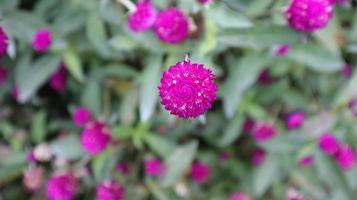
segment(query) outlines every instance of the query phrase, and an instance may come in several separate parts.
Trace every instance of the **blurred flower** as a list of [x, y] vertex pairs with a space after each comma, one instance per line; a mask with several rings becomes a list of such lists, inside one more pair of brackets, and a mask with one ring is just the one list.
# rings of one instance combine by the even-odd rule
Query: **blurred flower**
[[44, 182], [44, 169], [40, 167], [31, 167], [25, 171], [24, 174], [23, 179], [23, 183], [26, 189], [27, 190], [33, 192], [39, 191]]
[[128, 25], [131, 30], [135, 32], [142, 32], [147, 30], [153, 26], [157, 17], [157, 12], [150, 0], [140, 0], [138, 4], [136, 6], [136, 10], [129, 15], [128, 21]]
[[333, 135], [329, 133], [324, 133], [326, 134], [321, 135], [319, 139], [319, 146], [321, 150], [327, 154], [332, 156], [332, 155], [336, 154], [339, 148], [339, 144], [337, 140]]
[[353, 115], [357, 117], [357, 98], [354, 98], [350, 100], [348, 104], [348, 106], [351, 111]]
[[192, 164], [190, 171], [190, 175], [194, 181], [196, 181], [198, 183], [203, 183], [207, 181], [209, 177], [210, 173], [210, 169], [208, 165], [202, 162], [196, 162]]
[[8, 72], [7, 68], [4, 68], [6, 67], [0, 65], [0, 85], [4, 84], [7, 80]]
[[349, 77], [352, 75], [353, 71], [353, 70], [352, 66], [348, 65], [346, 65], [342, 67], [341, 72], [344, 76], [348, 78]]
[[293, 188], [289, 188], [286, 193], [286, 198], [284, 199], [289, 200], [307, 200], [303, 194], [299, 192], [295, 189]]
[[286, 127], [289, 129], [296, 129], [300, 127], [304, 123], [305, 115], [303, 112], [295, 112], [290, 114], [286, 117], [285, 121]]
[[285, 12], [285, 17], [288, 22], [289, 26], [297, 31], [301, 32], [310, 33], [325, 27], [331, 19], [333, 15], [333, 6], [329, 0], [292, 0], [288, 8]]
[[114, 181], [105, 181], [103, 182], [97, 186], [96, 197], [97, 200], [120, 200], [124, 199], [125, 194], [125, 190], [124, 187], [123, 187]]
[[186, 183], [182, 182], [178, 182], [175, 186], [175, 190], [177, 194], [181, 197], [185, 198], [186, 199], [188, 198], [190, 194], [190, 190]]
[[229, 200], [252, 200], [250, 199], [252, 198], [247, 195], [241, 192], [236, 192], [232, 194], [231, 194], [228, 199]]
[[172, 114], [184, 118], [195, 118], [205, 113], [212, 106], [212, 102], [216, 99], [216, 92], [218, 88], [215, 84], [215, 77], [211, 70], [206, 68], [201, 64], [192, 63], [188, 60], [179, 62], [175, 65], [170, 67], [168, 71], [164, 72], [160, 82], [159, 90], [159, 94], [161, 98], [161, 104]]
[[19, 102], [20, 99], [19, 98], [20, 92], [17, 86], [14, 86], [11, 91], [11, 95], [13, 99], [17, 102]]
[[117, 170], [124, 175], [129, 175], [129, 174], [131, 170], [129, 164], [125, 162], [119, 162], [116, 167]]
[[49, 145], [46, 143], [42, 143], [38, 145], [34, 148], [34, 149], [33, 153], [34, 157], [37, 161], [41, 161], [44, 162], [48, 161], [52, 158], [52, 154]]
[[258, 122], [255, 126], [253, 130], [253, 136], [255, 140], [255, 141], [259, 142], [263, 142], [269, 140], [278, 135], [278, 131], [274, 125], [268, 122]]
[[176, 44], [181, 43], [187, 39], [189, 34], [189, 21], [187, 16], [180, 9], [173, 7], [171, 7], [160, 12], [154, 26], [156, 34], [161, 41], [172, 44]]
[[282, 57], [286, 55], [289, 51], [290, 46], [287, 44], [282, 44], [284, 45], [280, 45], [275, 53], [276, 56], [278, 57]]
[[243, 128], [244, 132], [247, 133], [252, 133], [253, 129], [254, 129], [255, 121], [249, 118], [247, 118], [244, 123]]
[[85, 124], [91, 120], [92, 115], [89, 109], [85, 107], [78, 107], [74, 112], [72, 116], [72, 119], [76, 126], [81, 127], [85, 125]]
[[80, 137], [82, 147], [86, 152], [92, 155], [95, 155], [105, 150], [109, 144], [111, 139], [111, 132], [107, 124], [98, 120], [94, 120], [94, 121], [88, 123], [85, 127], [81, 134], [81, 139]]
[[230, 155], [229, 152], [222, 152], [219, 156], [219, 160], [224, 161], [226, 161], [230, 159]]
[[163, 175], [164, 171], [165, 171], [165, 167], [163, 163], [162, 163], [160, 159], [156, 158], [152, 158], [152, 159], [145, 160], [144, 165], [146, 174], [152, 176], [158, 176]]
[[28, 152], [26, 156], [27, 161], [34, 162], [36, 161], [36, 159], [34, 155], [34, 153], [32, 150]]
[[32, 40], [32, 47], [36, 52], [41, 53], [46, 52], [50, 47], [52, 43], [52, 34], [48, 29], [44, 28], [40, 29], [35, 33], [35, 34]]
[[62, 92], [65, 89], [67, 81], [67, 77], [68, 75], [67, 70], [64, 64], [62, 62], [59, 67], [57, 71], [50, 77], [50, 84], [51, 88], [58, 92]]
[[265, 159], [266, 153], [264, 149], [260, 148], [257, 148], [253, 150], [252, 156], [251, 160], [253, 165], [258, 166], [262, 165]]
[[197, 2], [205, 5], [210, 4], [214, 1], [212, 0], [197, 0]]
[[46, 190], [48, 198], [51, 200], [72, 200], [74, 197], [79, 185], [78, 179], [71, 173], [66, 173], [68, 174], [55, 175], [50, 178], [47, 184]]
[[272, 81], [269, 70], [267, 69], [263, 69], [265, 70], [262, 70], [258, 78], [258, 83], [263, 86], [267, 86], [270, 85], [271, 81]]
[[311, 166], [314, 160], [314, 157], [311, 155], [307, 155], [309, 156], [306, 156], [300, 159], [298, 162], [301, 167], [307, 167]]
[[352, 0], [329, 0], [332, 2], [330, 3], [337, 4], [341, 4], [348, 3]]
[[346, 144], [344, 145], [342, 145], [339, 150], [335, 157], [336, 160], [339, 166], [344, 170], [348, 170], [354, 167], [356, 164], [357, 159], [355, 150]]
[[2, 26], [0, 26], [0, 57], [4, 56], [7, 52], [8, 44], [8, 37], [4, 30]]

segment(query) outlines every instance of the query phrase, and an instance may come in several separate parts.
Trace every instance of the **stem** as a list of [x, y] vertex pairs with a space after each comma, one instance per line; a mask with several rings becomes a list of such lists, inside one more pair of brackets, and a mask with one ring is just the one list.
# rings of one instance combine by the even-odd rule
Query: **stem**
[[136, 5], [129, 0], [117, 0], [117, 2], [121, 4], [129, 10], [130, 13], [131, 11], [131, 13], [135, 11], [136, 9]]

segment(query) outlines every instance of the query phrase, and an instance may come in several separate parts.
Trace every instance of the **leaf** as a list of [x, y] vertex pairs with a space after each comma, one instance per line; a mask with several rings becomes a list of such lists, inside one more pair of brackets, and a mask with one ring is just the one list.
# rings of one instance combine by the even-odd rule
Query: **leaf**
[[10, 166], [2, 167], [0, 169], [0, 187], [5, 186], [7, 183], [19, 178], [23, 173], [24, 170], [26, 166], [25, 163], [23, 164], [19, 164]]
[[65, 52], [64, 53], [64, 60], [66, 67], [73, 77], [77, 79], [78, 81], [83, 82], [84, 77], [83, 72], [81, 61], [77, 53], [74, 48], [67, 48]]
[[71, 135], [69, 136], [63, 137], [56, 140], [50, 144], [50, 148], [52, 153], [57, 157], [62, 158], [69, 160], [75, 160], [81, 158], [85, 154], [81, 147], [80, 140], [79, 142], [79, 137], [75, 135]]
[[243, 118], [241, 115], [237, 115], [228, 125], [224, 131], [223, 136], [219, 142], [219, 144], [221, 147], [225, 147], [232, 144], [241, 134], [242, 132], [242, 127], [244, 119]]
[[170, 156], [165, 159], [165, 165], [167, 168], [165, 175], [160, 181], [162, 186], [164, 187], [168, 187], [173, 185], [183, 174], [188, 167], [189, 167], [195, 156], [198, 145], [196, 141], [193, 141], [178, 147], [175, 150]]
[[46, 133], [46, 118], [47, 114], [46, 111], [39, 111], [35, 116], [32, 123], [31, 128], [31, 140], [36, 143], [39, 143], [43, 141], [45, 137]]
[[97, 183], [104, 181], [102, 180], [107, 180], [111, 178], [111, 175], [110, 175], [112, 171], [115, 167], [117, 163], [118, 159], [118, 156], [115, 156], [119, 153], [117, 151], [113, 151], [113, 149], [109, 148], [107, 150], [98, 155], [93, 159], [91, 165], [92, 163], [93, 172], [95, 179]]
[[253, 25], [251, 21], [245, 16], [241, 13], [233, 10], [223, 4], [216, 4], [207, 12], [206, 12], [208, 17], [216, 22], [220, 27], [225, 28], [243, 28], [250, 27]]
[[151, 134], [147, 134], [145, 138], [145, 140], [148, 145], [152, 150], [153, 151], [159, 155], [164, 158], [168, 157], [172, 153], [175, 148], [175, 144], [172, 142], [168, 141], [168, 140], [158, 136], [153, 133]]
[[94, 114], [98, 115], [101, 111], [101, 87], [99, 83], [96, 79], [92, 78], [88, 78], [87, 83], [86, 87], [85, 87], [81, 97], [81, 105], [82, 105], [89, 108]]
[[92, 45], [98, 50], [101, 55], [107, 55], [109, 50], [107, 46], [104, 44], [107, 44], [107, 38], [104, 23], [99, 17], [96, 13], [91, 13], [87, 19], [86, 26], [86, 33], [87, 37]]
[[159, 188], [157, 184], [153, 181], [152, 180], [148, 180], [147, 185], [149, 189], [150, 189], [152, 193], [155, 197], [155, 199], [160, 200], [169, 200], [169, 197], [165, 194], [163, 190]]

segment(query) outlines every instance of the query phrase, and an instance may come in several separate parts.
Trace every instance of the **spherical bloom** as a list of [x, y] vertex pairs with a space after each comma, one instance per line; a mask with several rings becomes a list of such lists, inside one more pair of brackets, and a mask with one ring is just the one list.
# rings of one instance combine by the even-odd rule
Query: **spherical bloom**
[[266, 154], [265, 150], [261, 148], [257, 148], [253, 150], [252, 156], [251, 160], [253, 165], [258, 166], [260, 166], [264, 162]]
[[41, 53], [46, 52], [50, 47], [52, 43], [52, 34], [48, 29], [42, 28], [44, 29], [39, 29], [35, 34], [32, 40], [32, 47], [36, 52]]
[[189, 61], [183, 61], [169, 67], [168, 71], [164, 72], [160, 82], [159, 90], [159, 94], [161, 98], [161, 104], [172, 114], [184, 118], [195, 118], [205, 113], [205, 111], [211, 108], [213, 102], [216, 98], [216, 92], [218, 88], [215, 84], [215, 77], [211, 70], [207, 69], [201, 64], [192, 63]]
[[333, 135], [329, 133], [324, 133], [326, 134], [321, 135], [319, 139], [319, 146], [322, 151], [329, 155], [333, 155], [336, 154], [339, 149], [339, 144], [337, 140]]
[[353, 115], [357, 117], [357, 98], [354, 98], [350, 100], [348, 104], [348, 106], [351, 111]]
[[7, 52], [8, 44], [8, 37], [7, 35], [1, 26], [0, 27], [0, 57], [4, 56]]
[[57, 71], [50, 77], [50, 79], [49, 83], [51, 88], [58, 92], [62, 92], [65, 89], [67, 81], [68, 73], [66, 68], [64, 64], [61, 64]]
[[286, 55], [289, 51], [290, 46], [287, 44], [282, 44], [284, 45], [279, 46], [275, 53], [275, 56], [280, 57], [282, 57]]
[[292, 113], [286, 117], [285, 122], [287, 128], [290, 129], [296, 129], [300, 127], [304, 123], [305, 115], [303, 112], [295, 112], [293, 113]]
[[263, 69], [265, 70], [262, 70], [258, 78], [258, 83], [263, 86], [267, 86], [270, 85], [270, 84], [272, 80], [271, 75], [270, 77], [270, 73], [268, 69]]
[[0, 65], [0, 85], [4, 84], [7, 80], [8, 72], [7, 68], [4, 68], [6, 67]]
[[182, 42], [187, 39], [187, 38], [189, 34], [189, 22], [188, 18], [182, 11], [177, 8], [172, 7], [162, 11], [160, 13], [158, 16], [154, 26], [156, 34], [161, 41], [172, 44], [177, 44]]
[[23, 179], [23, 183], [26, 189], [26, 190], [34, 192], [40, 190], [41, 187], [44, 182], [44, 169], [40, 167], [34, 167], [27, 169], [24, 173]]
[[118, 171], [124, 175], [129, 175], [129, 174], [131, 170], [131, 169], [128, 163], [124, 162], [119, 162], [116, 167], [117, 171]]
[[285, 13], [285, 18], [287, 19], [289, 26], [297, 31], [301, 32], [310, 33], [325, 27], [333, 16], [333, 6], [329, 0], [292, 0], [288, 8]]
[[45, 143], [40, 143], [42, 144], [39, 144], [34, 148], [33, 153], [35, 160], [45, 162], [50, 161], [52, 157], [52, 153], [49, 144]]
[[206, 5], [211, 3], [214, 1], [212, 0], [197, 0], [198, 3]]
[[70, 200], [74, 199], [74, 197], [79, 185], [79, 183], [77, 179], [73, 174], [69, 173], [69, 174], [58, 175], [52, 176], [49, 180], [47, 184], [46, 190], [48, 198], [51, 200]]
[[335, 157], [336, 160], [339, 166], [344, 170], [348, 170], [352, 168], [356, 165], [357, 157], [355, 150], [351, 148], [351, 147], [347, 145], [343, 145], [339, 150]]
[[348, 78], [349, 77], [352, 75], [353, 71], [353, 70], [352, 66], [348, 65], [345, 65], [341, 70], [342, 75], [343, 75]]
[[196, 162], [192, 164], [190, 171], [190, 175], [194, 181], [196, 181], [198, 183], [203, 183], [207, 181], [209, 177], [210, 173], [210, 169], [208, 165], [202, 162]]
[[123, 187], [114, 181], [104, 181], [104, 182], [100, 184], [97, 186], [96, 195], [97, 200], [120, 200], [124, 199], [125, 194], [125, 190], [124, 187]]
[[135, 32], [142, 32], [147, 30], [153, 26], [157, 17], [157, 12], [150, 0], [141, 0], [136, 6], [136, 10], [129, 15], [128, 21], [128, 25], [131, 30]]
[[247, 195], [241, 192], [236, 192], [229, 196], [228, 200], [252, 200], [250, 199], [252, 198]]
[[244, 123], [243, 127], [243, 131], [246, 133], [251, 133], [253, 130], [255, 125], [255, 121], [249, 118], [247, 118]]
[[253, 135], [254, 139], [258, 142], [263, 142], [268, 140], [274, 137], [278, 134], [278, 131], [274, 125], [268, 122], [260, 122], [256, 124], [253, 131]]
[[162, 163], [160, 159], [154, 158], [152, 159], [146, 160], [144, 163], [145, 171], [147, 175], [154, 176], [158, 176], [163, 175], [164, 171], [165, 171], [165, 167], [163, 163]]
[[311, 166], [314, 160], [313, 156], [311, 155], [307, 156], [306, 156], [302, 158], [298, 161], [298, 164], [302, 167], [307, 167]]
[[92, 115], [89, 109], [85, 107], [78, 107], [74, 112], [72, 116], [72, 119], [76, 126], [81, 127], [85, 125], [85, 124], [91, 120]]
[[89, 122], [84, 129], [81, 134], [81, 144], [83, 149], [88, 153], [92, 155], [96, 155], [96, 154], [100, 153], [106, 149], [111, 139], [111, 132], [108, 126], [103, 122], [101, 122], [97, 120], [91, 122]]

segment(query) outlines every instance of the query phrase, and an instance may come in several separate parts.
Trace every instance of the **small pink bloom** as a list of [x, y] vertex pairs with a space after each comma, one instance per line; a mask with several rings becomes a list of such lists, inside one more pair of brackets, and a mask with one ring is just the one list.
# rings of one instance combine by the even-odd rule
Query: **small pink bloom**
[[3, 85], [7, 80], [8, 72], [7, 68], [4, 68], [6, 67], [0, 65], [0, 85]]
[[39, 191], [42, 186], [44, 182], [44, 169], [40, 167], [31, 167], [24, 172], [23, 180], [23, 184], [25, 187], [27, 191], [34, 192]]
[[304, 195], [304, 194], [298, 191], [294, 188], [289, 188], [287, 191], [285, 197], [286, 195], [285, 199], [288, 200], [307, 200]]
[[165, 167], [161, 160], [157, 158], [153, 158], [153, 159], [146, 160], [144, 163], [145, 171], [147, 175], [152, 176], [159, 176], [163, 175], [164, 171], [165, 171]]
[[203, 4], [205, 5], [210, 4], [214, 1], [212, 0], [197, 0], [198, 3]]
[[253, 131], [253, 136], [255, 140], [255, 141], [259, 142], [263, 142], [269, 140], [278, 135], [278, 131], [274, 125], [268, 122], [260, 122], [256, 124]]
[[108, 126], [103, 122], [101, 122], [97, 120], [94, 121], [90, 122], [85, 126], [85, 127], [81, 134], [81, 144], [83, 149], [88, 153], [92, 155], [95, 155], [105, 150], [109, 144], [111, 139], [111, 132]]
[[118, 171], [124, 175], [127, 175], [125, 176], [129, 175], [131, 170], [129, 164], [125, 162], [119, 162], [116, 167], [117, 171]]
[[141, 0], [136, 6], [136, 10], [132, 13], [129, 16], [128, 21], [128, 25], [131, 30], [135, 32], [142, 32], [147, 30], [153, 26], [157, 17], [157, 12], [150, 0]]
[[241, 192], [236, 192], [229, 196], [228, 200], [251, 200], [251, 197]]
[[313, 156], [311, 155], [307, 156], [306, 156], [300, 159], [298, 162], [301, 167], [307, 167], [311, 166], [314, 160]]
[[76, 109], [73, 114], [72, 117], [73, 122], [79, 127], [81, 127], [85, 125], [85, 124], [91, 120], [92, 115], [89, 109], [85, 107], [80, 107]]
[[354, 98], [350, 100], [348, 104], [348, 106], [351, 111], [353, 115], [357, 117], [357, 98]]
[[288, 44], [284, 44], [280, 46], [279, 46], [276, 52], [275, 51], [275, 56], [280, 57], [282, 57], [286, 55], [289, 51], [290, 46]]
[[202, 162], [196, 162], [192, 164], [190, 171], [190, 175], [194, 181], [196, 181], [198, 183], [203, 183], [207, 181], [209, 177], [210, 173], [210, 169], [208, 165]]
[[3, 27], [0, 26], [0, 57], [4, 56], [5, 54], [6, 56], [8, 45], [8, 37], [6, 33], [3, 28]]
[[78, 180], [73, 174], [69, 173], [69, 174], [58, 175], [52, 176], [49, 180], [47, 184], [46, 190], [48, 198], [51, 200], [70, 200], [74, 199], [75, 194], [78, 188], [79, 184]]
[[125, 195], [125, 191], [124, 187], [120, 185], [114, 181], [105, 181], [97, 186], [96, 197], [97, 200], [123, 200]]
[[219, 156], [219, 160], [224, 161], [225, 161], [229, 160], [231, 156], [230, 156], [229, 152], [222, 152]]
[[249, 118], [247, 118], [244, 123], [243, 128], [244, 132], [247, 133], [252, 133], [253, 130], [255, 125], [255, 121]]
[[357, 159], [355, 150], [353, 149], [349, 146], [345, 144], [346, 145], [341, 146], [341, 147], [335, 157], [335, 158], [337, 162], [341, 169], [346, 170], [346, 171], [352, 169], [356, 164]]
[[51, 88], [58, 92], [63, 92], [66, 86], [68, 74], [67, 70], [64, 64], [61, 64], [57, 71], [50, 77], [50, 79], [49, 83]]
[[20, 92], [17, 86], [14, 86], [11, 91], [11, 95], [13, 99], [17, 102], [19, 102], [20, 99], [19, 98]]
[[252, 157], [251, 162], [252, 160], [253, 165], [258, 166], [262, 165], [264, 162], [266, 154], [265, 150], [261, 148], [257, 148], [253, 150]]
[[33, 150], [32, 150], [28, 152], [26, 157], [27, 161], [32, 162], [36, 162], [37, 161], [34, 155], [34, 154]]
[[292, 113], [286, 117], [285, 122], [287, 128], [290, 129], [296, 129], [302, 126], [303, 122], [304, 124], [305, 114], [302, 112], [296, 112]]
[[344, 65], [346, 66], [343, 66], [342, 70], [341, 68], [341, 72], [346, 78], [347, 76], [347, 78], [351, 76], [353, 72], [353, 70], [352, 66], [348, 65]]
[[48, 29], [44, 28], [43, 29], [39, 29], [35, 34], [32, 40], [32, 46], [35, 51], [39, 53], [43, 53], [47, 51], [50, 47], [52, 43], [52, 34]]
[[333, 135], [329, 133], [324, 133], [326, 134], [321, 135], [319, 139], [319, 146], [321, 150], [327, 154], [332, 156], [332, 155], [336, 154], [339, 149], [339, 145], [338, 141]]
[[272, 83], [272, 77], [271, 79], [270, 73], [268, 69], [263, 69], [265, 70], [262, 70], [258, 78], [258, 83], [263, 86], [267, 86], [270, 85], [271, 81]]

